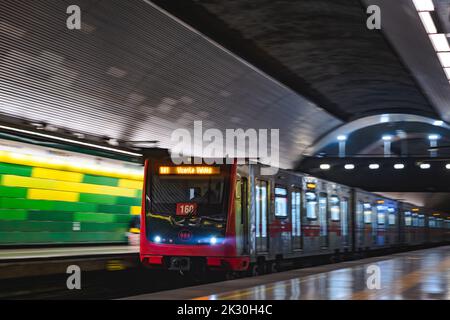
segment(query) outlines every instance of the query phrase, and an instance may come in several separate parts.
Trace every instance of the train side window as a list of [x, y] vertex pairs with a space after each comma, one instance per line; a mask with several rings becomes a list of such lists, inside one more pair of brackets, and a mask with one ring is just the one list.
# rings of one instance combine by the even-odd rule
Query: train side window
[[275, 189], [275, 216], [278, 218], [286, 218], [288, 212], [287, 208], [288, 196], [288, 192], [286, 188], [280, 186], [276, 186]]
[[377, 205], [377, 223], [380, 225], [384, 225], [385, 223], [386, 213], [387, 207], [384, 205]]
[[405, 226], [410, 226], [412, 225], [412, 221], [411, 212], [407, 211], [405, 212], [404, 213]]
[[241, 179], [241, 183], [239, 183], [239, 195], [241, 199], [241, 224], [244, 224], [244, 219], [247, 215], [247, 211], [248, 205], [247, 200], [248, 202], [247, 177], [246, 179], [245, 177]]
[[306, 217], [309, 219], [317, 219], [317, 196], [315, 192], [308, 191], [305, 193], [306, 205]]
[[364, 218], [363, 214], [364, 210], [363, 202], [362, 201], [358, 201], [356, 211], [357, 209], [357, 220], [356, 222], [358, 227], [361, 228], [363, 227], [364, 222]]
[[367, 224], [371, 224], [372, 222], [372, 205], [369, 203], [363, 203], [363, 207], [364, 223]]
[[393, 208], [388, 208], [388, 224], [390, 225], [394, 225], [396, 224], [396, 220], [395, 209]]
[[416, 227], [417, 227], [419, 223], [418, 222], [418, 214], [413, 214], [412, 217], [412, 225]]
[[419, 227], [424, 227], [425, 225], [425, 216], [423, 215], [419, 215]]
[[348, 199], [344, 197], [340, 203], [342, 219], [341, 220], [341, 227], [343, 237], [348, 235]]
[[268, 197], [267, 193], [268, 185], [267, 181], [263, 181], [259, 180], [256, 184], [256, 224], [256, 237], [267, 237], [267, 201]]
[[301, 192], [297, 190], [291, 192], [291, 203], [292, 223], [292, 235], [295, 236], [301, 236]]
[[338, 196], [336, 195], [332, 195], [330, 198], [330, 212], [331, 220], [334, 221], [339, 221], [340, 219], [340, 200]]
[[436, 225], [435, 219], [434, 217], [430, 217], [429, 220], [429, 226], [430, 228], [434, 228]]

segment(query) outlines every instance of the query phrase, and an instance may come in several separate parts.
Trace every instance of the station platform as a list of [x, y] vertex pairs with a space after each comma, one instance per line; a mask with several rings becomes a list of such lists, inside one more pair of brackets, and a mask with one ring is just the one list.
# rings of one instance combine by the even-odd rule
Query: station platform
[[[391, 300], [414, 299], [433, 299], [440, 300], [450, 299], [450, 246], [413, 251], [378, 257], [294, 270], [261, 276], [216, 283], [129, 297], [127, 299], [143, 300], [148, 299], [159, 299], [170, 300], [174, 299], [219, 300]], [[373, 266], [379, 267], [379, 287], [372, 277], [369, 288], [367, 282], [371, 276], [375, 274]]]
[[0, 263], [3, 261], [20, 260], [24, 260], [40, 258], [52, 258], [69, 257], [90, 256], [110, 254], [131, 254], [139, 252], [139, 246], [117, 245], [115, 246], [91, 246], [69, 247], [59, 247], [37, 248], [6, 249], [0, 249]]
[[38, 276], [44, 276], [58, 274], [65, 274], [68, 265], [76, 264], [86, 271], [111, 270], [119, 270], [131, 268], [139, 265], [139, 246], [117, 245], [109, 246], [88, 246], [66, 247], [23, 248], [11, 249], [0, 249], [0, 280], [5, 279], [11, 279]]

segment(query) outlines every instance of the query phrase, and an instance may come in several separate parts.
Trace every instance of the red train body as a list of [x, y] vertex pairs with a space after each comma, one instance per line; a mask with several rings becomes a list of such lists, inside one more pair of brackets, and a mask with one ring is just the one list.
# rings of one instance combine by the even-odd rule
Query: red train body
[[[272, 176], [261, 175], [261, 165], [248, 163], [242, 164], [204, 165], [173, 165], [169, 158], [161, 159], [148, 159], [145, 163], [145, 189], [143, 193], [140, 241], [140, 258], [145, 265], [172, 270], [217, 270], [242, 271], [251, 268], [258, 272], [275, 268], [283, 261], [316, 256], [335, 256], [382, 249], [398, 248], [435, 242], [449, 242], [450, 220], [443, 214], [437, 215], [419, 208], [371, 193], [315, 178], [299, 173], [283, 170]], [[409, 220], [413, 214], [417, 215], [417, 221]]]

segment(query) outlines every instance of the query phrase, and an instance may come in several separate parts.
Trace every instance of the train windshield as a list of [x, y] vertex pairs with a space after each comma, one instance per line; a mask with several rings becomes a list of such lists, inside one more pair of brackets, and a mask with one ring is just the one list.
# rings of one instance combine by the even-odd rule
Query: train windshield
[[201, 216], [212, 216], [224, 214], [225, 178], [223, 175], [215, 176], [167, 176], [155, 175], [153, 178], [153, 186], [151, 195], [152, 211], [156, 213], [167, 214]]
[[230, 183], [229, 165], [217, 166], [176, 166], [154, 165], [152, 172], [150, 182], [147, 188], [147, 195], [146, 234], [148, 239], [156, 243], [209, 245], [221, 243], [224, 239], [227, 219], [227, 213]]

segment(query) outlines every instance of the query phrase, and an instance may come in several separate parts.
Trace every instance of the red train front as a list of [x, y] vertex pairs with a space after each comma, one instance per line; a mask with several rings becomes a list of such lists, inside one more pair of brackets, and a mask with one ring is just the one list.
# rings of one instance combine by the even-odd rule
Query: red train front
[[155, 160], [145, 160], [145, 190], [142, 204], [140, 254], [141, 261], [147, 266], [171, 270], [186, 271], [203, 271], [207, 269], [232, 270], [236, 271], [248, 269], [249, 257], [237, 256], [236, 243], [234, 203], [234, 189], [236, 173], [236, 164], [210, 165], [174, 165], [169, 158]]

